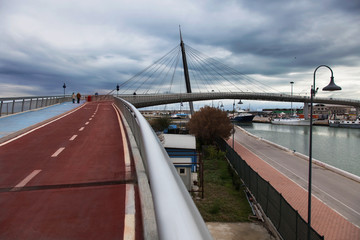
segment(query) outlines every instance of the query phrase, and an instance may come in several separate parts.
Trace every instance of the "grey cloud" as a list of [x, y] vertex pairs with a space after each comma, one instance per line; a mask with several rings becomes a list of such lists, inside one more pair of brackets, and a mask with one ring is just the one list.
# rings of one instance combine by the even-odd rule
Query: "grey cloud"
[[[360, 37], [360, 18], [358, 1], [346, 1], [324, 0], [316, 1], [258, 0], [220, 1], [211, 0], [202, 2], [190, 1], [121, 1], [46, 1], [36, 0], [29, 3], [13, 0], [4, 0], [0, 9], [0, 30], [2, 34], [0, 41], [0, 84], [32, 84], [40, 86], [33, 94], [40, 94], [44, 91], [54, 94], [61, 93], [62, 82], [67, 82], [69, 89], [79, 89], [91, 93], [100, 89], [112, 90], [117, 83], [121, 84], [164, 55], [179, 43], [178, 25], [181, 25], [185, 43], [199, 50], [205, 48], [204, 54], [213, 56], [216, 49], [227, 53], [220, 60], [243, 73], [258, 77], [271, 86], [288, 89], [289, 73], [308, 73], [321, 64], [327, 64], [339, 68], [346, 67], [359, 70], [360, 62], [360, 45], [357, 41]], [[296, 78], [299, 88], [307, 85], [302, 83], [304, 75], [298, 74]]]

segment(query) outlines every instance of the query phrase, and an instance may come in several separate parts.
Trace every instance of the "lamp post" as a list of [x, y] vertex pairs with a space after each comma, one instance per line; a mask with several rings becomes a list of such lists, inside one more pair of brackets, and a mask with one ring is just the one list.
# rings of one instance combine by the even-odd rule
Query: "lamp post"
[[[294, 82], [292, 81], [290, 82], [291, 86], [291, 99], [293, 96], [293, 86]], [[292, 98], [291, 101], [291, 111], [290, 115], [292, 116], [293, 115], [292, 111], [293, 107], [292, 102]]]
[[65, 82], [63, 86], [64, 90], [64, 99], [65, 97], [65, 93], [66, 85]]
[[119, 84], [118, 83], [116, 87], [117, 93], [117, 98], [118, 96], [119, 88]]
[[[212, 109], [214, 106], [214, 100], [212, 100]], [[214, 93], [214, 90], [212, 90], [212, 93]]]
[[[222, 109], [224, 106], [222, 102], [222, 101], [220, 101], [218, 102], [218, 106], [217, 107], [219, 109], [219, 104], [220, 104], [220, 109]], [[221, 104], [220, 103], [221, 103]]]
[[318, 89], [318, 88], [315, 87], [315, 78], [316, 72], [320, 67], [324, 67], [328, 68], [331, 72], [330, 82], [327, 86], [322, 89], [324, 91], [334, 91], [341, 90], [341, 87], [337, 86], [334, 82], [333, 72], [331, 68], [329, 66], [325, 65], [320, 65], [315, 69], [313, 77], [313, 85], [311, 86], [311, 90], [310, 95], [311, 93], [310, 102], [311, 100], [310, 111], [310, 126], [309, 147], [309, 165], [308, 186], [308, 236], [308, 240], [310, 240], [311, 218], [311, 195], [312, 173], [312, 132], [313, 110], [313, 101]]
[[233, 133], [232, 146], [233, 150], [235, 150], [234, 147], [234, 140], [235, 126], [234, 128], [235, 122], [235, 100], [234, 98], [233, 107]]

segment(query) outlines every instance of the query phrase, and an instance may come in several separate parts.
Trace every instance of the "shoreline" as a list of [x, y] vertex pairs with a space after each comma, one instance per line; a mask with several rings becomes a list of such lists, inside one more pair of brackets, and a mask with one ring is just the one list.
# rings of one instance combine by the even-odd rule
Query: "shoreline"
[[[352, 180], [360, 183], [360, 177], [356, 175], [335, 167], [326, 163], [324, 163], [316, 159], [312, 158], [312, 162], [317, 165], [336, 173]], [[306, 155], [298, 152], [294, 152], [294, 151], [290, 149], [275, 143], [263, 138], [257, 136], [247, 131], [243, 128], [237, 125], [236, 126], [237, 128], [242, 131], [248, 135], [257, 139], [261, 141], [263, 141], [280, 149], [281, 150], [285, 151], [290, 152], [295, 155], [300, 157], [300, 158], [304, 160], [309, 161], [309, 157]]]

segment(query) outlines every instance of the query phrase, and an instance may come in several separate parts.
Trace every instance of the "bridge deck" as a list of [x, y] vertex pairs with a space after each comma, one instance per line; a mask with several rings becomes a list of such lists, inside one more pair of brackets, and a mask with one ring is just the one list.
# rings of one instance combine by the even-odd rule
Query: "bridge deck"
[[93, 103], [84, 104], [70, 113], [15, 140], [6, 142], [0, 144], [0, 239], [122, 239], [126, 236], [132, 239], [142, 239], [142, 228], [135, 171], [131, 157], [127, 149], [126, 140], [117, 112], [110, 102]]

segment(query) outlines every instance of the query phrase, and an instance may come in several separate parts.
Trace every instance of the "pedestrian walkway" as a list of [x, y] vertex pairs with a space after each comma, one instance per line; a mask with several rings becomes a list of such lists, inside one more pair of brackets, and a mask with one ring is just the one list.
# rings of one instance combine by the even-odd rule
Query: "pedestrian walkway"
[[79, 103], [81, 104], [74, 104], [71, 102], [66, 102], [60, 104], [49, 106], [44, 108], [36, 109], [28, 111], [10, 115], [5, 116], [0, 118], [0, 139], [16, 132], [37, 124], [50, 119], [73, 109], [83, 104], [84, 102]]
[[[119, 110], [109, 101], [87, 103], [51, 121], [45, 123], [15, 138], [0, 144], [0, 239], [143, 239], [140, 203], [137, 181], [133, 159], [129, 152], [125, 130], [121, 122]], [[51, 112], [64, 113], [72, 106], [63, 107], [62, 109], [47, 109]], [[26, 117], [18, 120], [26, 122]]]
[[[307, 219], [307, 203], [308, 192], [297, 184], [274, 168], [239, 142], [235, 140], [235, 150], [261, 177], [270, 182], [271, 185], [295, 208], [304, 219]], [[355, 239], [360, 239], [360, 229], [348, 221], [317, 198], [313, 196], [312, 199], [312, 226], [320, 235], [324, 235], [326, 240], [337, 240], [346, 239], [350, 240]], [[228, 139], [228, 144], [232, 145], [232, 139]], [[263, 148], [268, 148], [272, 146], [264, 144]]]

